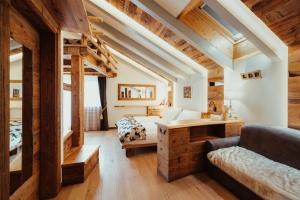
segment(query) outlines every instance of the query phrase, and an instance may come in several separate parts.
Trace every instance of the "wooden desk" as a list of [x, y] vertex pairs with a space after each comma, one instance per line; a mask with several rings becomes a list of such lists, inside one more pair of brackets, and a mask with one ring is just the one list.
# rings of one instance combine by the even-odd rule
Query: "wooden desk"
[[205, 146], [205, 142], [211, 139], [229, 137], [239, 135], [244, 122], [240, 120], [215, 121], [207, 119], [208, 120], [194, 120], [174, 121], [167, 123], [157, 123], [158, 127], [158, 139], [157, 150], [158, 160], [157, 165], [158, 173], [164, 177], [168, 182], [191, 174], [200, 172], [205, 170], [206, 155]]

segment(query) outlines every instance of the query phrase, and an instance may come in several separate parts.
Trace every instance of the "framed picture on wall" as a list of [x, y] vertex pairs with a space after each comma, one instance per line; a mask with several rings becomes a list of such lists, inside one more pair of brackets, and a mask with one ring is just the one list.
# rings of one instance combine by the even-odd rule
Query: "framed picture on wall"
[[20, 90], [18, 89], [13, 89], [13, 96], [11, 97], [20, 97]]
[[184, 91], [184, 98], [192, 98], [192, 92], [191, 94], [192, 90], [191, 92], [191, 86], [185, 86], [184, 89], [183, 93]]

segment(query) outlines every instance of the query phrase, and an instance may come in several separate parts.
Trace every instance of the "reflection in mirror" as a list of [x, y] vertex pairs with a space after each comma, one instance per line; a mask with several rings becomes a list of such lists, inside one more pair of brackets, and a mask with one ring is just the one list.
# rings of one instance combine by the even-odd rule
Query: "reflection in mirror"
[[121, 100], [155, 100], [156, 98], [156, 86], [154, 85], [133, 84], [132, 84], [119, 84], [118, 87], [118, 99]]
[[10, 171], [17, 171], [21, 170], [22, 166], [22, 105], [22, 70], [22, 57], [23, 55], [22, 50], [22, 46], [13, 40], [10, 40], [10, 53], [11, 51], [10, 58], [10, 146]]
[[23, 60], [22, 62], [23, 54], [22, 45], [21, 45], [12, 39], [10, 41], [10, 118], [9, 122], [10, 132], [10, 142], [9, 146], [10, 158], [10, 166], [11, 182], [15, 190], [21, 184], [22, 178], [22, 146], [23, 140], [22, 136], [23, 134], [22, 115], [23, 105], [22, 101], [23, 87], [22, 79], [23, 75]]

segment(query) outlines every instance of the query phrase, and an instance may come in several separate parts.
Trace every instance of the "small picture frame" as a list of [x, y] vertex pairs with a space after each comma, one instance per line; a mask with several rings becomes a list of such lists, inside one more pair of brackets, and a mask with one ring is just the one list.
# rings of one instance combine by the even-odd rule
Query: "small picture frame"
[[184, 92], [183, 90], [184, 94], [184, 98], [192, 98], [192, 95], [191, 86], [187, 86], [185, 87], [184, 88]]
[[13, 89], [13, 97], [16, 98], [20, 97], [20, 89]]

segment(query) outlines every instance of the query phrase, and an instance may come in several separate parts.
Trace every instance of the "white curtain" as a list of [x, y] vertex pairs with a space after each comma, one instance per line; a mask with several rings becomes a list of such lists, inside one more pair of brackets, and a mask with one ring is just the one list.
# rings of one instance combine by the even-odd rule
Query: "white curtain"
[[85, 107], [85, 114], [84, 112], [85, 119], [84, 123], [85, 127], [84, 126], [85, 131], [99, 131], [100, 129], [101, 107]]
[[85, 131], [99, 131], [100, 129], [100, 122], [101, 106], [100, 99], [98, 82], [98, 78], [95, 76], [85, 76], [84, 81], [84, 102], [85, 106], [84, 121], [84, 125]]

